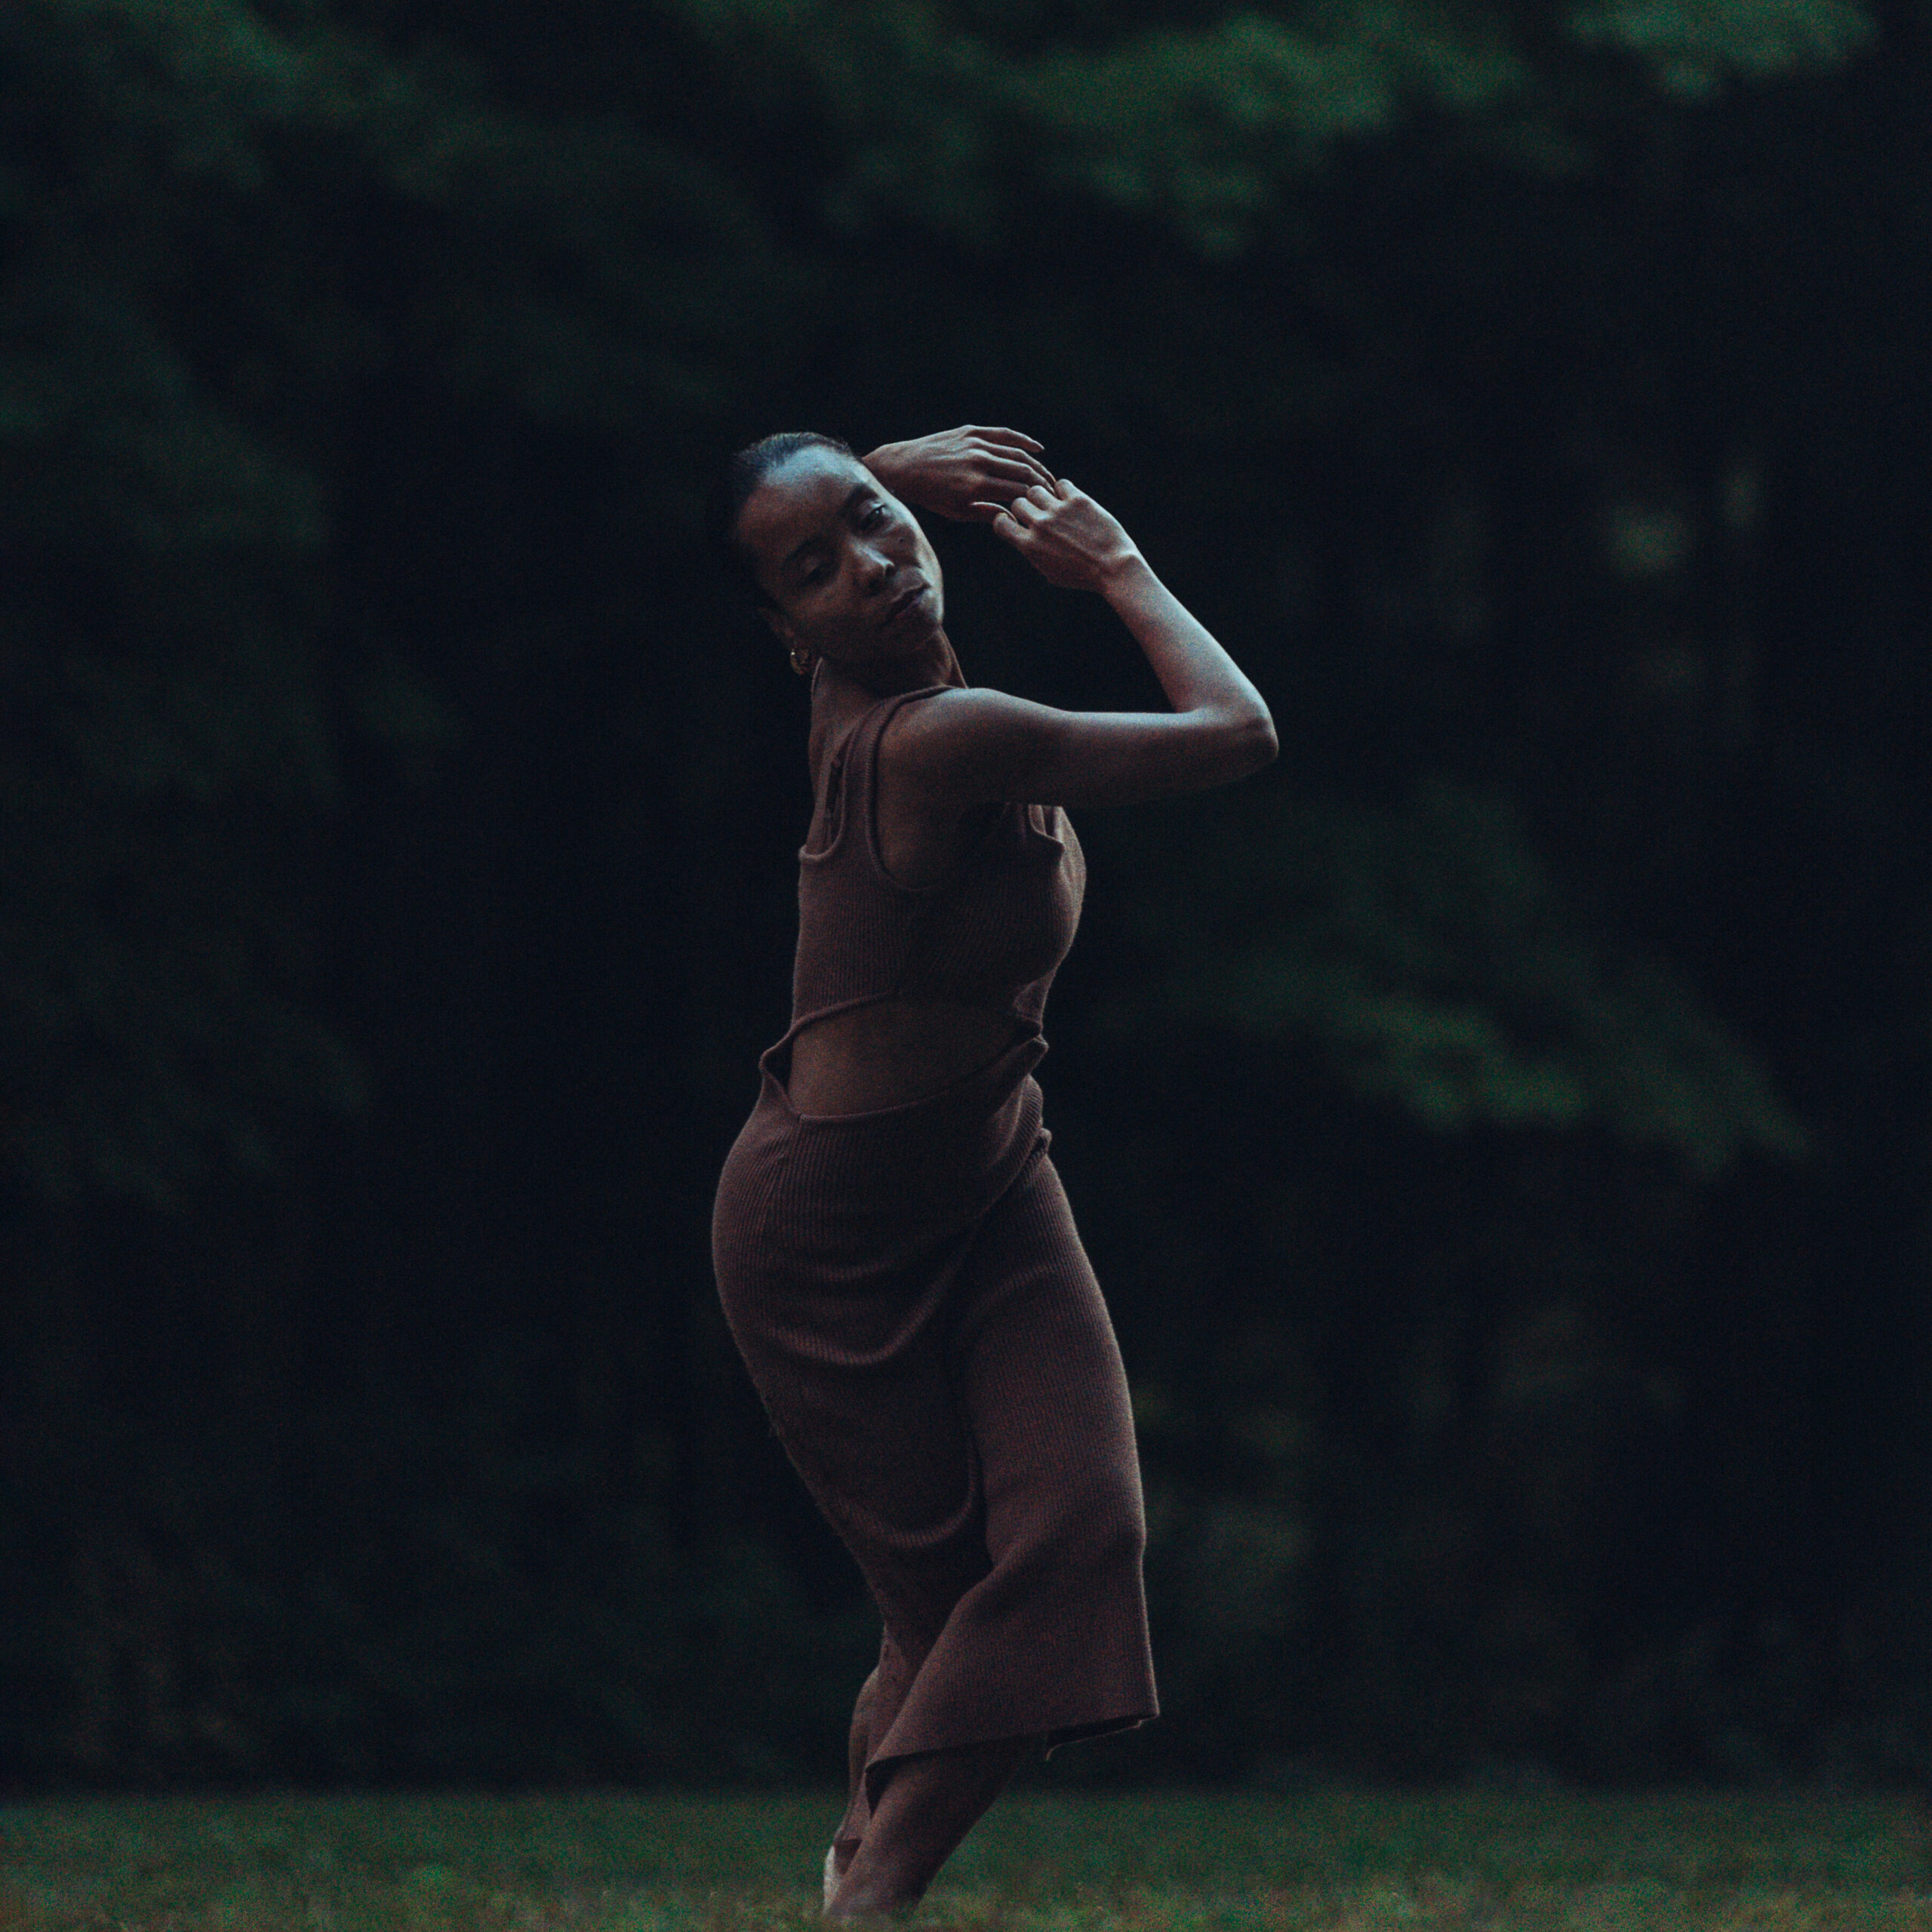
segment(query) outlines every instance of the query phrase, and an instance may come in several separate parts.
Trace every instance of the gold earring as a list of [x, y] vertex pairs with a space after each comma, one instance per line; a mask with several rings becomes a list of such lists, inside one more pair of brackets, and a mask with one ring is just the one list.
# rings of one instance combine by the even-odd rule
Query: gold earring
[[812, 668], [813, 661], [811, 654], [797, 645], [794, 645], [789, 653], [789, 661], [794, 672], [801, 676], [808, 675]]

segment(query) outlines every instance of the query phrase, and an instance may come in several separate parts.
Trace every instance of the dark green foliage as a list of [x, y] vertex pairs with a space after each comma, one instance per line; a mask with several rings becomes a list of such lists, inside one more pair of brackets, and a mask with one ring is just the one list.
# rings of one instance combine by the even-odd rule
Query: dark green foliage
[[[796, 688], [718, 596], [698, 525], [701, 486], [737, 442], [808, 425], [869, 444], [965, 420], [1021, 426], [1112, 509], [1269, 696], [1285, 753], [1251, 786], [1081, 822], [1094, 871], [1085, 931], [1056, 992], [1048, 1118], [1126, 1352], [1143, 1426], [1164, 1724], [1055, 1761], [1057, 1775], [1904, 1778], [1927, 1770], [1923, 1554], [1927, 1186], [1923, 493], [1909, 452], [1927, 405], [1922, 289], [1898, 238], [1924, 229], [1923, 28], [1825, 0], [1579, 8], [703, 0], [530, 9], [481, 0], [23, 0], [0, 13], [0, 1666], [9, 1687], [0, 1774], [19, 1783], [783, 1778], [831, 1766], [872, 1632], [854, 1580], [764, 1429], [714, 1305], [706, 1242], [711, 1186], [783, 1012], [801, 794]], [[1049, 593], [974, 531], [936, 531], [969, 675], [1075, 706], [1159, 701], [1106, 614]]]
[[3, 1518], [14, 1527], [9, 1575], [55, 1558], [71, 1583], [71, 1596], [20, 1603], [11, 1687], [0, 1718], [0, 1751], [16, 1777], [54, 1785], [433, 1784], [468, 1780], [581, 1785], [643, 1777], [692, 1784], [809, 1779], [822, 1739], [841, 1724], [876, 1636], [850, 1609], [812, 1614], [772, 1553], [737, 1532], [680, 1548], [657, 1501], [604, 1495], [582, 1448], [516, 1449], [515, 1419], [479, 1395], [447, 1418], [427, 1412], [398, 1389], [358, 1404], [315, 1407], [265, 1429], [113, 1420], [85, 1444], [48, 1436], [10, 1472]]
[[1617, 955], [1557, 894], [1508, 801], [1438, 783], [1405, 810], [1287, 804], [1218, 824], [1209, 862], [1187, 872], [1185, 897], [1140, 900], [1141, 935], [1151, 955], [1174, 950], [1177, 963], [1125, 996], [1108, 1017], [1118, 1035], [1178, 1023], [1208, 1026], [1244, 1044], [1313, 1041], [1343, 1079], [1367, 1097], [1392, 1099], [1433, 1129], [1603, 1128], [1632, 1145], [1665, 1147], [1705, 1177], [1720, 1174], [1748, 1149], [1789, 1158], [1805, 1151], [1805, 1135], [1777, 1100], [1754, 1057], [1725, 1035], [1676, 977], [1653, 961]]
[[[336, 356], [325, 314], [289, 312], [300, 291], [274, 289], [278, 262], [251, 258], [278, 224], [258, 144], [266, 129], [312, 118], [318, 75], [242, 10], [208, 10], [189, 23], [166, 8], [29, 5], [5, 24], [6, 343], [0, 447], [8, 562], [0, 619], [8, 731], [0, 783], [8, 981], [0, 1041], [11, 1078], [8, 1150], [36, 1185], [61, 1197], [100, 1188], [170, 1202], [214, 1163], [260, 1168], [272, 1160], [269, 1105], [352, 1104], [358, 1076], [302, 983], [302, 900], [278, 889], [334, 777], [335, 757], [316, 621], [326, 525], [318, 480], [248, 402], [248, 386], [325, 378]], [[217, 278], [220, 302], [254, 325], [214, 370], [198, 278]]]

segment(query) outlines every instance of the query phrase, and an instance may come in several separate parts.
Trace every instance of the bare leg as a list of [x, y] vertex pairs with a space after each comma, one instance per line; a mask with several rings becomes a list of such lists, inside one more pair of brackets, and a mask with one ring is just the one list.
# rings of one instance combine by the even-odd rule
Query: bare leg
[[[878, 1669], [876, 1665], [863, 1683], [856, 1700], [848, 1741], [848, 1797], [856, 1795], [869, 1752], [871, 1712], [877, 1684]], [[858, 1847], [836, 1842], [828, 1850], [824, 1869], [823, 1900], [829, 1909], [838, 1884], [850, 1866]]]
[[1008, 1782], [1032, 1740], [1020, 1736], [925, 1754], [904, 1759], [894, 1769], [859, 1848], [827, 1908], [826, 1917], [843, 1921], [895, 1915], [909, 1910], [923, 1895], [941, 1866]]

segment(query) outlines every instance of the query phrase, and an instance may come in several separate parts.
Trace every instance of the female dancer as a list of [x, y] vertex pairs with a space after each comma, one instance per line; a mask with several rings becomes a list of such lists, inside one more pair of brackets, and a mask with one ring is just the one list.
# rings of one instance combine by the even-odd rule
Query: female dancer
[[[1158, 1714], [1142, 1583], [1144, 1520], [1126, 1381], [1107, 1312], [1051, 1159], [1037, 1082], [1044, 997], [1072, 939], [1084, 882], [1081, 852], [1064, 811], [1208, 787], [1255, 771], [1277, 750], [1269, 709], [1225, 651], [1160, 583], [1115, 518], [1038, 460], [1042, 445], [1015, 432], [969, 428], [857, 457], [844, 444], [817, 435], [771, 437], [734, 456], [712, 505], [712, 528], [812, 694], [808, 752], [816, 802], [801, 858], [792, 1026], [760, 1059], [761, 1095], [726, 1161], [714, 1210], [713, 1251], [724, 1313], [776, 1431], [817, 1503], [857, 1559], [883, 1617], [884, 1641], [851, 1724], [849, 1803], [825, 1863], [825, 1911], [839, 1921], [906, 1911], [1008, 1780], [1024, 1752], [1131, 1727]], [[1050, 582], [1102, 595], [1142, 648], [1174, 710], [1157, 713], [1068, 712], [967, 683], [945, 631], [939, 561], [907, 505], [987, 521]]]

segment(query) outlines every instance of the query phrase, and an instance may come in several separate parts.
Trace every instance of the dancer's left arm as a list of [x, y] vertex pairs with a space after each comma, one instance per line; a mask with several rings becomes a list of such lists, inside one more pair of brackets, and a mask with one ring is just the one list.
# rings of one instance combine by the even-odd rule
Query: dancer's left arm
[[1036, 483], [1053, 488], [1054, 476], [1038, 459], [1044, 446], [1030, 436], [1011, 429], [970, 425], [909, 441], [881, 445], [860, 459], [891, 494], [907, 504], [953, 521], [992, 521], [998, 506], [1012, 502]]

